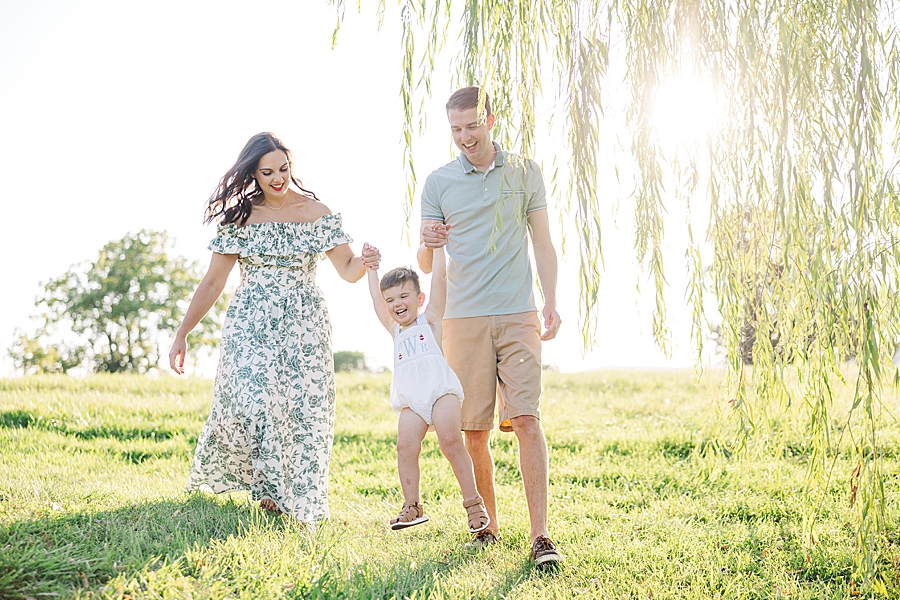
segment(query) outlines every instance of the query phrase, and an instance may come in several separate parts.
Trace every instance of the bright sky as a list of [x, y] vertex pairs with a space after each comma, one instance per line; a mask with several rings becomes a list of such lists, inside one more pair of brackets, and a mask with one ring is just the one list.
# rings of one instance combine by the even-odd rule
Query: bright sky
[[[401, 161], [400, 43], [397, 7], [391, 4], [380, 33], [373, 10], [359, 15], [349, 8], [335, 51], [330, 46], [336, 14], [323, 0], [205, 1], [5, 0], [0, 5], [0, 175], [5, 186], [0, 271], [0, 374], [10, 374], [11, 363], [6, 356], [16, 328], [34, 331], [34, 302], [43, 282], [62, 274], [73, 264], [95, 259], [102, 244], [141, 229], [167, 230], [177, 240], [176, 252], [207, 264], [214, 227], [201, 225], [205, 200], [248, 138], [261, 131], [273, 131], [294, 151], [296, 175], [336, 213], [340, 213], [357, 253], [365, 240], [381, 248], [384, 268], [414, 263], [414, 252], [404, 240], [403, 205], [405, 182]], [[684, 366], [692, 364], [689, 314], [684, 308], [684, 256], [676, 225], [667, 269], [670, 323], [675, 343], [670, 361], [655, 347], [651, 335], [652, 287], [637, 267], [632, 246], [630, 199], [610, 179], [600, 182], [607, 214], [604, 232], [606, 268], [602, 279], [597, 348], [583, 356], [578, 318], [577, 250], [573, 233], [561, 269], [558, 297], [564, 324], [558, 339], [544, 344], [544, 362], [570, 372], [609, 366]], [[332, 317], [334, 350], [363, 350], [374, 365], [390, 365], [392, 344], [371, 310], [365, 279], [354, 285], [341, 281], [326, 261], [317, 275]], [[446, 69], [434, 78], [434, 101], [426, 105], [429, 128], [414, 148], [420, 180], [453, 157], [443, 104], [452, 91]], [[551, 198], [551, 224], [559, 223], [560, 198]], [[562, 230], [554, 224], [554, 239], [560, 242]], [[536, 158], [549, 165], [552, 157], [539, 154]], [[418, 220], [418, 194], [412, 221]]]

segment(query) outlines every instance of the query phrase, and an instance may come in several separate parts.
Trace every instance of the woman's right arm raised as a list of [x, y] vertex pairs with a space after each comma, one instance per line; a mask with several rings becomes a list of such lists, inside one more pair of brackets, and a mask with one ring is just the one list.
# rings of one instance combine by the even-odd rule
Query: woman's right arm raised
[[223, 291], [230, 273], [238, 258], [238, 254], [220, 254], [214, 252], [207, 272], [199, 284], [191, 300], [190, 304], [181, 324], [175, 335], [175, 339], [169, 354], [170, 366], [176, 373], [184, 374], [183, 367], [187, 348], [186, 337], [203, 318], [218, 299]]

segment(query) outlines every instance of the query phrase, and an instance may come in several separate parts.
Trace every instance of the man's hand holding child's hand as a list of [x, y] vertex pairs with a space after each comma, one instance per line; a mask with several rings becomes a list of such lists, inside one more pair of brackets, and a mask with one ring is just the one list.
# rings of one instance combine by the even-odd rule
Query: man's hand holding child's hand
[[422, 240], [425, 246], [429, 248], [439, 248], [446, 245], [450, 229], [450, 225], [436, 221], [426, 221], [422, 222], [421, 234]]

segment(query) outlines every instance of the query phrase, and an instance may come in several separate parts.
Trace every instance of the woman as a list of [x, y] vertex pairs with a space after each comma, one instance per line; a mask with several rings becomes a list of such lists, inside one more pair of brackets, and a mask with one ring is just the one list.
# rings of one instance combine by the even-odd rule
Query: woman
[[199, 323], [221, 294], [235, 262], [240, 264], [241, 283], [230, 302], [223, 329], [211, 413], [198, 441], [187, 489], [210, 489], [217, 493], [248, 488], [263, 509], [283, 512], [309, 524], [328, 517], [327, 474], [332, 445], [335, 396], [329, 315], [314, 280], [317, 259], [324, 252], [343, 279], [353, 283], [363, 276], [367, 266], [377, 267], [379, 251], [367, 248], [361, 256], [355, 256], [347, 243], [352, 241], [341, 229], [341, 220], [293, 177], [291, 152], [272, 133], [261, 133], [250, 139], [209, 200], [204, 221], [219, 221], [218, 233], [209, 246], [213, 253], [208, 271], [197, 288], [169, 354], [171, 369], [183, 374], [187, 334]]

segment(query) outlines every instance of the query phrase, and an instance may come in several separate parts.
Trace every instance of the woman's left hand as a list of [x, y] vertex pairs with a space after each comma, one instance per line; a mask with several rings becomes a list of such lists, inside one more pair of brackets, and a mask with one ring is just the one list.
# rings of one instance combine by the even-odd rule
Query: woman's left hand
[[367, 243], [364, 243], [361, 255], [361, 257], [363, 264], [367, 269], [376, 270], [378, 269], [380, 261], [380, 251], [375, 247]]

